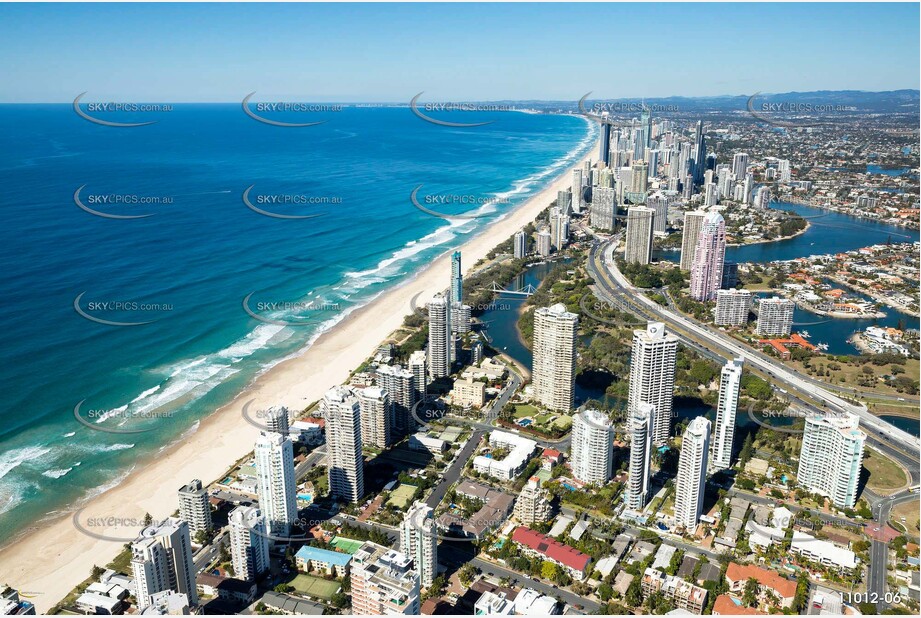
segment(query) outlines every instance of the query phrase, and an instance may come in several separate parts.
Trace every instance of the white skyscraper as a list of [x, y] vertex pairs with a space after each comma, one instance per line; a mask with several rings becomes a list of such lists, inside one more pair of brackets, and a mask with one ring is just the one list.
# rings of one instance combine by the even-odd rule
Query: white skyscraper
[[435, 526], [433, 509], [422, 502], [415, 502], [411, 508], [407, 510], [401, 528], [401, 551], [413, 560], [415, 571], [419, 573], [421, 586], [425, 588], [431, 585], [437, 573], [437, 532]]
[[452, 303], [451, 310], [451, 325], [452, 333], [457, 333], [461, 334], [470, 332], [471, 327], [471, 322], [472, 310], [470, 306], [462, 303]]
[[552, 238], [550, 231], [543, 229], [537, 232], [536, 239], [536, 249], [539, 256], [546, 257], [551, 256]]
[[709, 470], [713, 473], [730, 468], [733, 449], [734, 436], [744, 360], [740, 357], [726, 363], [721, 371], [719, 398], [714, 428], [711, 453], [709, 461]]
[[411, 415], [411, 411], [416, 402], [420, 400], [421, 395], [416, 384], [425, 384], [425, 353], [421, 351], [412, 355], [410, 359], [410, 369], [406, 369], [398, 365], [382, 365], [377, 368], [376, 375], [376, 384], [387, 392], [389, 401], [388, 416], [389, 430], [389, 439], [394, 442], [410, 433], [416, 428], [416, 423]]
[[599, 187], [592, 188], [592, 198], [590, 216], [590, 224], [593, 228], [604, 231], [613, 231], [616, 209], [616, 192], [615, 188]]
[[587, 409], [574, 416], [573, 420], [571, 446], [571, 467], [575, 479], [587, 484], [603, 485], [609, 481], [612, 473], [613, 451], [613, 430], [611, 421], [602, 411]]
[[576, 358], [576, 337], [578, 326], [578, 316], [567, 311], [564, 305], [560, 303], [548, 308], [538, 308], [535, 312], [534, 323], [532, 380], [536, 399], [542, 405], [552, 410], [565, 411], [570, 409], [573, 404]]
[[429, 319], [428, 348], [427, 354], [429, 365], [429, 375], [432, 380], [448, 376], [451, 372], [451, 347], [453, 343], [451, 328], [450, 304], [444, 295], [438, 294], [427, 304]]
[[736, 179], [743, 179], [747, 172], [749, 157], [748, 153], [736, 153], [733, 157], [732, 169], [731, 171]]
[[326, 434], [329, 486], [331, 495], [356, 504], [364, 495], [364, 469], [363, 464], [360, 404], [352, 389], [344, 386], [337, 386], [328, 390], [320, 404], [321, 410], [326, 421], [325, 428]]
[[513, 256], [517, 259], [524, 258], [527, 254], [527, 236], [523, 230], [519, 230], [514, 234], [513, 249]]
[[254, 581], [269, 568], [269, 546], [265, 522], [264, 518], [258, 508], [250, 506], [238, 506], [231, 511], [228, 519], [230, 527], [230, 550], [235, 577], [245, 581]]
[[284, 537], [288, 535], [292, 523], [297, 519], [296, 490], [292, 443], [289, 437], [281, 434], [262, 432], [255, 443], [255, 456], [260, 510], [265, 518], [267, 528], [270, 534]]
[[636, 408], [632, 407], [628, 421], [629, 434], [631, 438], [629, 466], [628, 471], [629, 477], [624, 494], [626, 508], [635, 511], [640, 512], [644, 508], [649, 496], [650, 469], [652, 446], [652, 423], [656, 413], [653, 405], [641, 402]]
[[570, 230], [570, 221], [568, 216], [562, 213], [551, 213], [550, 219], [551, 227], [551, 243], [558, 251], [566, 245], [568, 241]]
[[152, 603], [151, 596], [163, 591], [172, 591], [184, 594], [188, 597], [189, 604], [193, 606], [198, 604], [193, 557], [188, 523], [176, 518], [168, 518], [161, 523], [151, 525], [144, 529], [133, 543], [131, 565], [136, 588], [135, 596], [138, 609], [144, 609]]
[[356, 615], [420, 615], [420, 578], [418, 572], [412, 569], [412, 559], [403, 553], [367, 541], [353, 555], [350, 567], [351, 571], [352, 613]]
[[659, 191], [647, 198], [647, 206], [655, 211], [654, 220], [654, 232], [665, 233], [667, 226], [668, 204], [668, 198]]
[[838, 509], [853, 508], [856, 502], [866, 435], [860, 430], [858, 416], [849, 414], [839, 415], [830, 412], [823, 415], [811, 415], [806, 417], [797, 475], [797, 482], [808, 490], [830, 498]]
[[758, 305], [758, 316], [756, 334], [763, 336], [789, 336], [791, 332], [795, 303], [791, 300], [777, 297], [767, 299], [761, 299]]
[[391, 442], [390, 430], [391, 422], [391, 404], [389, 394], [386, 390], [380, 387], [368, 387], [357, 391], [359, 400], [361, 433], [363, 445], [370, 445], [380, 449], [386, 449]]
[[696, 529], [703, 506], [706, 483], [707, 465], [711, 425], [710, 421], [703, 417], [698, 417], [690, 422], [683, 436], [679, 459], [678, 472], [676, 480], [675, 517], [676, 524], [692, 531]]
[[640, 403], [649, 403], [655, 407], [655, 416], [651, 424], [652, 441], [656, 444], [661, 444], [669, 440], [672, 418], [672, 409], [678, 340], [674, 335], [667, 334], [663, 323], [649, 322], [646, 330], [634, 330], [629, 383], [629, 410], [636, 410]]
[[694, 259], [700, 228], [707, 213], [703, 211], [690, 211], [685, 213], [684, 218], [684, 222], [680, 263], [680, 270], [690, 270]]
[[716, 306], [714, 323], [719, 326], [744, 326], [747, 322], [751, 308], [753, 295], [751, 291], [734, 289], [726, 290], [721, 290], [716, 291]]
[[583, 177], [581, 169], [574, 169], [573, 172], [572, 186], [571, 190], [572, 194], [572, 208], [574, 214], [581, 214], [583, 204], [582, 197], [582, 189]]
[[289, 410], [284, 406], [273, 406], [266, 409], [262, 414], [266, 432], [279, 433], [284, 435], [288, 435], [290, 427], [289, 416]]
[[[427, 382], [427, 359], [425, 350], [419, 350], [412, 353], [409, 359], [407, 368], [412, 375], [412, 386], [414, 393], [413, 402], [424, 400]], [[391, 391], [391, 401], [393, 401], [393, 391]]]
[[195, 479], [188, 484], [179, 489], [179, 518], [189, 524], [190, 534], [193, 538], [200, 531], [208, 532], [213, 528], [210, 504], [207, 490], [203, 488], [201, 480]]
[[627, 227], [624, 258], [627, 263], [649, 264], [652, 258], [653, 237], [655, 213], [653, 209], [639, 206], [628, 208]]

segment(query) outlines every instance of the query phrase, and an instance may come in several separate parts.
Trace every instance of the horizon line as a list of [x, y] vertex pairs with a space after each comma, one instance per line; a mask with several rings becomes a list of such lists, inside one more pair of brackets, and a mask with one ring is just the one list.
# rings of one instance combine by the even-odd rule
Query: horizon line
[[[669, 99], [695, 100], [721, 98], [740, 98], [754, 96], [747, 93], [739, 94], [720, 94], [687, 96], [678, 94], [659, 96], [592, 97], [585, 99], [592, 101], [651, 101]], [[921, 88], [901, 88], [885, 90], [865, 90], [849, 88], [848, 89], [796, 90], [781, 92], [768, 92], [764, 91], [755, 93], [765, 97], [794, 94], [847, 93], [876, 94], [884, 94], [907, 91], [921, 95]], [[577, 103], [579, 98], [570, 99], [540, 98], [458, 99], [445, 98], [440, 100], [432, 100], [427, 103], [506, 103], [510, 102], [531, 103]], [[388, 100], [298, 99], [299, 102], [349, 105], [404, 106], [409, 107], [411, 98], [405, 100]], [[180, 101], [153, 100], [145, 101], [125, 98], [121, 102], [142, 103], [163, 103], [180, 105], [191, 104], [241, 104], [243, 98], [236, 100]], [[59, 104], [72, 105], [74, 100], [61, 100], [59, 101], [0, 101], [0, 105], [55, 105]], [[111, 99], [103, 99], [94, 102], [118, 102]], [[261, 102], [280, 102], [279, 98], [267, 100]], [[289, 96], [286, 100], [293, 101]]]

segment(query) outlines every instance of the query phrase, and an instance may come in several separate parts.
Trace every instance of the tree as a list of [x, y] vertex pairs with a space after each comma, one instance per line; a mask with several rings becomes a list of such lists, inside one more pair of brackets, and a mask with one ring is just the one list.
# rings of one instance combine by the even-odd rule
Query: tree
[[640, 607], [642, 604], [642, 599], [641, 576], [635, 576], [628, 588], [625, 595], [625, 602], [630, 607]]
[[465, 587], [469, 587], [473, 580], [476, 575], [477, 571], [475, 567], [469, 563], [466, 564], [459, 570], [458, 575], [460, 581]]
[[349, 597], [340, 591], [335, 592], [330, 599], [331, 604], [338, 609], [344, 609], [349, 603]]
[[558, 566], [554, 563], [549, 561], [544, 561], [541, 567], [541, 576], [545, 579], [549, 580], [553, 580], [557, 575], [558, 570]]
[[742, 448], [740, 452], [738, 464], [740, 469], [744, 469], [745, 466], [751, 458], [754, 452], [752, 434], [748, 433], [744, 439]]
[[754, 607], [757, 605], [759, 585], [757, 580], [751, 576], [746, 582], [744, 586], [742, 598], [743, 603], [748, 607]]
[[611, 585], [607, 583], [602, 583], [598, 589], [598, 594], [600, 599], [605, 602], [609, 601], [613, 595], [613, 589]]
[[805, 608], [808, 599], [809, 589], [809, 579], [807, 571], [801, 570], [797, 580], [797, 586], [792, 607], [799, 612]]

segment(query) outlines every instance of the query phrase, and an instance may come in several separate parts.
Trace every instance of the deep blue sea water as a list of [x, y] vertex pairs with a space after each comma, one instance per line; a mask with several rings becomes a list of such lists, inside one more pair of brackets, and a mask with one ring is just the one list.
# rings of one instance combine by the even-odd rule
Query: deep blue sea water
[[[279, 128], [246, 117], [238, 105], [178, 105], [172, 112], [110, 121], [160, 120], [156, 125], [132, 128], [102, 127], [79, 118], [69, 106], [58, 105], [0, 106], [0, 180], [3, 190], [0, 236], [0, 310], [7, 325], [0, 365], [0, 388], [4, 394], [0, 417], [0, 543], [28, 525], [118, 482], [136, 463], [196, 427], [197, 421], [231, 398], [260, 372], [300, 349], [347, 314], [465, 240], [525, 200], [589, 150], [597, 130], [578, 117], [506, 113], [465, 113], [463, 122], [495, 121], [478, 128], [452, 128], [426, 123], [404, 108], [346, 108], [315, 128]], [[421, 183], [420, 195], [462, 194], [481, 198], [506, 197], [509, 202], [480, 208], [488, 218], [450, 221], [422, 213], [410, 203], [409, 194]], [[92, 430], [74, 420], [74, 406], [83, 401], [82, 416], [121, 429], [151, 429], [142, 433], [115, 435]], [[312, 219], [281, 219], [259, 215], [243, 204], [242, 191], [251, 186], [250, 202], [267, 211], [290, 215], [320, 214]], [[270, 319], [308, 321], [306, 326], [289, 327], [257, 321], [243, 310], [243, 298], [252, 293], [250, 309]], [[124, 220], [97, 217], [77, 207], [73, 195], [81, 185], [80, 202], [96, 211], [121, 215], [154, 214], [147, 218]], [[97, 203], [105, 195], [171, 198], [168, 203]], [[284, 204], [257, 201], [260, 195], [320, 197], [322, 203]], [[79, 308], [91, 317], [116, 322], [150, 322], [139, 326], [112, 326], [80, 317], [73, 304], [80, 293]], [[95, 304], [117, 302], [150, 305], [115, 309]], [[303, 303], [287, 309], [263, 308], [259, 303]], [[467, 212], [479, 206], [438, 207], [446, 212]]]

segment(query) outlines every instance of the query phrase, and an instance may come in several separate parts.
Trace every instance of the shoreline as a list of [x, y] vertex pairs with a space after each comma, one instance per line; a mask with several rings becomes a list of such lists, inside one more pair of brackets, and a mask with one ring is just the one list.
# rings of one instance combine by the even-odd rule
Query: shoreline
[[284, 405], [296, 411], [321, 398], [328, 389], [347, 380], [351, 372], [373, 354], [378, 345], [402, 325], [404, 317], [412, 312], [410, 298], [422, 293], [421, 303], [448, 286], [451, 250], [462, 250], [468, 271], [491, 250], [536, 217], [556, 198], [557, 191], [571, 186], [572, 172], [597, 151], [597, 139], [583, 156], [547, 182], [546, 186], [503, 218], [492, 223], [457, 247], [449, 247], [427, 266], [352, 313], [316, 339], [306, 350], [287, 358], [256, 378], [229, 402], [201, 419], [198, 430], [144, 459], [116, 486], [89, 499], [79, 511], [64, 513], [25, 530], [0, 548], [0, 581], [27, 592], [39, 613], [45, 613], [89, 576], [94, 565], [105, 566], [121, 551], [124, 542], [93, 538], [77, 530], [72, 521], [80, 512], [82, 521], [95, 517], [142, 518], [147, 512], [156, 519], [169, 516], [178, 509], [177, 490], [195, 477], [210, 485], [226, 472], [228, 466], [251, 452], [259, 430], [241, 419], [245, 403], [261, 407]]
[[795, 238], [805, 233], [810, 229], [811, 225], [807, 220], [804, 228], [791, 235], [769, 239], [765, 239], [744, 243], [727, 243], [726, 247], [742, 247], [760, 244], [763, 244], [788, 240]]

